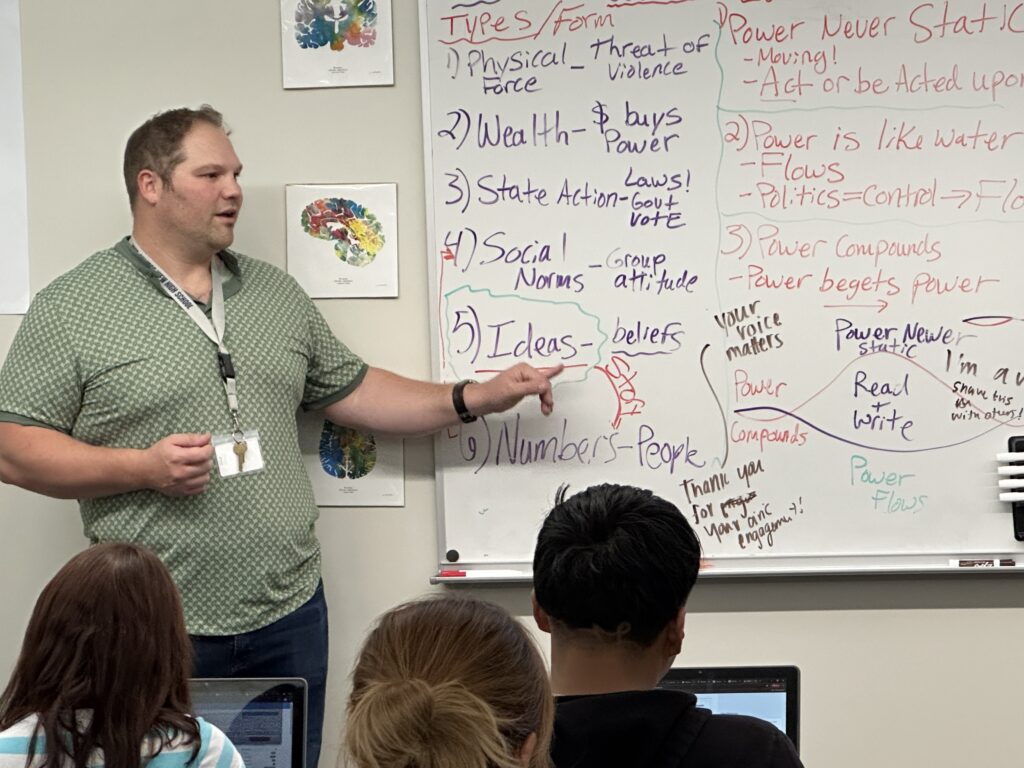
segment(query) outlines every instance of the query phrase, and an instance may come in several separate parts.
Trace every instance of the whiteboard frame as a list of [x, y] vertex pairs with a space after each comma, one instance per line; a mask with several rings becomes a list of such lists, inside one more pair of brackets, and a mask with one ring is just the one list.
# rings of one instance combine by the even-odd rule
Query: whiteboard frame
[[[701, 570], [701, 579], [760, 577], [810, 577], [835, 576], [1006, 573], [1024, 572], [1024, 554], [1019, 550], [991, 550], [948, 553], [845, 553], [841, 555], [812, 553], [793, 555], [767, 553], [745, 556], [716, 556], [708, 558], [709, 565]], [[421, 113], [423, 136], [424, 178], [427, 245], [427, 294], [430, 331], [431, 371], [435, 381], [444, 381], [445, 372], [440, 369], [441, 352], [439, 304], [435, 303], [434, 289], [438, 279], [437, 255], [434, 251], [436, 240], [436, 210], [433, 189], [434, 168], [430, 78], [430, 42], [428, 34], [427, 7], [432, 0], [417, 0], [420, 56]], [[430, 584], [532, 584], [532, 563], [459, 560], [453, 563], [447, 560], [447, 534], [445, 518], [445, 470], [438, 457], [447, 432], [443, 430], [434, 437], [435, 507], [438, 569], [430, 578]], [[960, 560], [1011, 560], [1015, 565], [991, 567], [959, 565]], [[1006, 513], [1006, 528], [1012, 541], [1011, 505], [1004, 506]], [[442, 575], [457, 570], [465, 575]]]
[[[426, 223], [427, 293], [431, 372], [433, 381], [442, 381], [440, 340], [435, 330], [439, 325], [438, 309], [433, 300], [433, 288], [438, 278], [436, 257], [433, 251], [436, 240], [435, 207], [433, 189], [433, 149], [430, 106], [429, 41], [426, 22], [427, 0], [417, 0], [420, 53], [421, 117], [423, 135], [424, 188]], [[437, 458], [441, 452], [442, 431], [434, 435], [434, 472], [436, 536], [437, 558], [440, 563], [445, 562], [446, 538], [444, 507], [444, 472]]]
[[[1007, 574], [1024, 572], [1024, 561], [1020, 561], [1013, 553], [1007, 553], [1001, 558], [988, 553], [971, 553], [952, 561], [948, 556], [928, 555], [904, 555], [882, 556], [870, 554], [816, 557], [812, 555], [792, 556], [761, 555], [744, 558], [716, 558], [709, 561], [710, 565], [701, 569], [699, 580], [712, 580], [756, 577], [804, 577], [949, 574]], [[430, 578], [430, 584], [472, 585], [531, 584], [533, 580], [532, 568], [522, 569], [522, 564], [510, 563], [477, 566], [442, 562], [437, 573]], [[1015, 565], [973, 566], [960, 566], [957, 560], [1013, 560]], [[772, 559], [790, 561], [783, 565], [763, 566], [764, 561]], [[464, 576], [444, 575], [456, 569], [466, 572]], [[814, 560], [814, 565], [800, 564], [801, 560]], [[842, 561], [860, 558], [860, 564]], [[758, 566], [747, 566], [750, 561], [759, 562]]]

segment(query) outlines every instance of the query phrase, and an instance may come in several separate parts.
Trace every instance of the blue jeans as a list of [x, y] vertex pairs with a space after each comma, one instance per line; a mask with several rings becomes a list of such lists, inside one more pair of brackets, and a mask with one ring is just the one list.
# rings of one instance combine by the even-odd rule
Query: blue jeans
[[191, 636], [195, 657], [195, 677], [304, 677], [308, 686], [306, 765], [310, 768], [317, 768], [321, 744], [328, 657], [328, 628], [327, 609], [321, 582], [310, 600], [292, 613], [265, 627], [239, 635], [217, 636]]

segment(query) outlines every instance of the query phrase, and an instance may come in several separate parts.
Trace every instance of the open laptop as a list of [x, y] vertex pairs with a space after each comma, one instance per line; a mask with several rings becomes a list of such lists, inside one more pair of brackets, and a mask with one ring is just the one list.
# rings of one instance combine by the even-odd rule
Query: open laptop
[[305, 768], [307, 692], [305, 680], [298, 678], [192, 678], [190, 684], [194, 713], [221, 729], [236, 747], [248, 768]]
[[799, 669], [794, 666], [771, 666], [767, 667], [731, 667], [671, 668], [658, 686], [662, 688], [688, 691], [696, 695], [698, 706], [709, 709], [716, 714], [735, 714], [751, 716], [770, 722], [788, 735], [793, 744], [799, 749]]

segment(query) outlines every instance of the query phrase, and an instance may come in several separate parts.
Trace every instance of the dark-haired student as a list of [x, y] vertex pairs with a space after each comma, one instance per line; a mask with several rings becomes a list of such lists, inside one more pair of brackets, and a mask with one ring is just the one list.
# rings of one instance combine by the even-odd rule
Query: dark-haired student
[[552, 757], [558, 768], [799, 768], [801, 764], [791, 740], [766, 721], [743, 716], [715, 715], [697, 705], [693, 694], [655, 688], [682, 648], [687, 599], [697, 577], [701, 557], [699, 539], [676, 506], [646, 490], [628, 486], [599, 485], [564, 499], [564, 488], [540, 530], [534, 558], [534, 614], [540, 629], [551, 633], [552, 687], [557, 698]]
[[0, 768], [86, 768], [139, 768], [148, 765], [170, 768], [244, 768], [241, 757], [221, 730], [192, 715], [188, 681], [192, 658], [181, 603], [170, 573], [155, 555], [141, 547], [123, 542], [93, 545], [70, 560], [44, 588], [33, 611], [12, 677], [0, 698]]

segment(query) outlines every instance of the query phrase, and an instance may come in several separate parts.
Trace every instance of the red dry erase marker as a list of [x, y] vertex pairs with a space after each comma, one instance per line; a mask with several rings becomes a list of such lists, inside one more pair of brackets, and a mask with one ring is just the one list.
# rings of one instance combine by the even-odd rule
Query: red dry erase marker
[[462, 570], [440, 570], [438, 575], [441, 577], [466, 577], [466, 571]]

